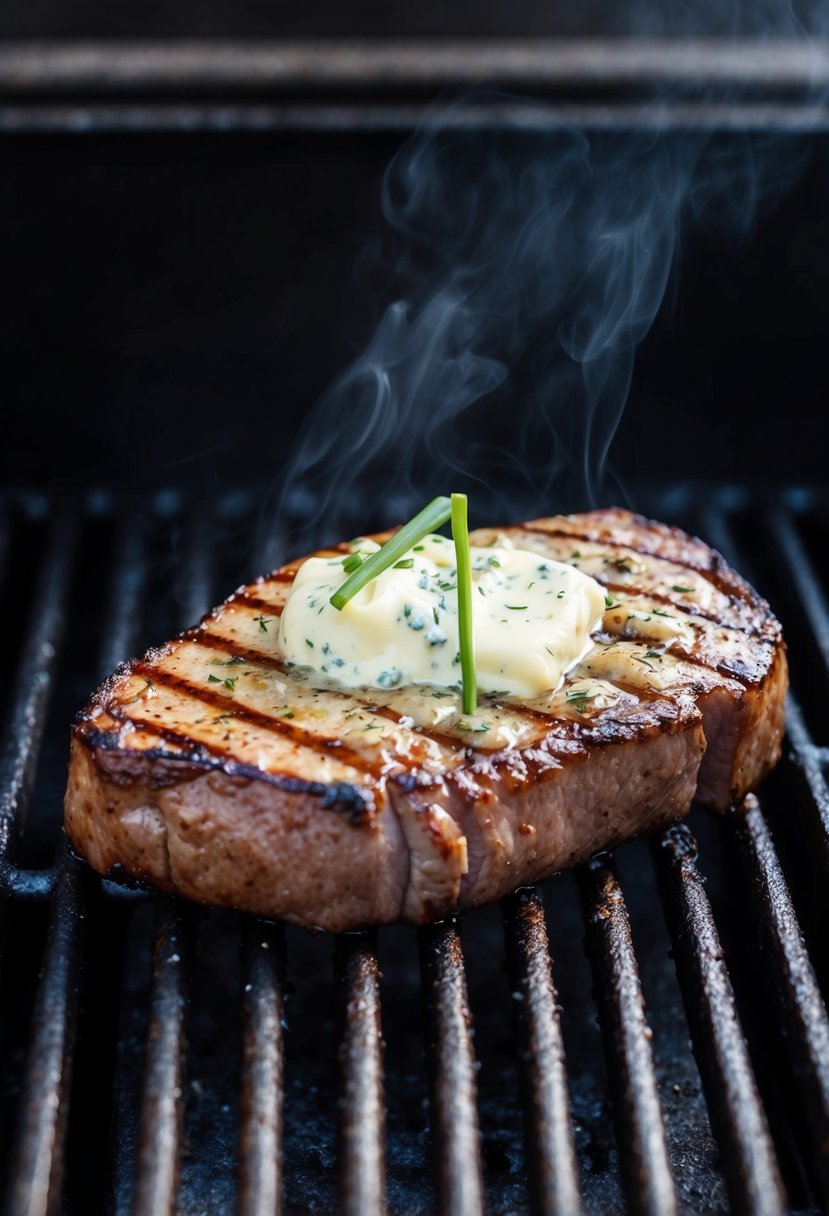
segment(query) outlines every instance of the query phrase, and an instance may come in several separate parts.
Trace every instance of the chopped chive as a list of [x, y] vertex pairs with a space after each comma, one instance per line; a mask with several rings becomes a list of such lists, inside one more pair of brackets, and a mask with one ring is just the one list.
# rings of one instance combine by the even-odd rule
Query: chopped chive
[[595, 692], [591, 692], [587, 689], [573, 689], [571, 688], [565, 692], [566, 700], [575, 700], [594, 699], [598, 694]]
[[528, 606], [526, 605], [513, 605], [505, 604], [504, 607], [511, 610], [526, 610]]
[[673, 616], [664, 610], [656, 608], [652, 610], [653, 614], [658, 616], [665, 617], [669, 619], [675, 619]]
[[435, 499], [391, 537], [380, 550], [370, 555], [362, 563], [330, 598], [330, 603], [340, 611], [366, 585], [401, 558], [418, 542], [431, 532], [446, 523], [451, 514], [451, 503], [444, 495]]
[[354, 552], [347, 556], [342, 561], [342, 567], [346, 573], [351, 573], [356, 570], [362, 565], [363, 557], [359, 552]]
[[489, 723], [474, 723], [461, 720], [457, 724], [458, 729], [475, 733], [484, 733], [489, 730]]
[[477, 687], [474, 657], [471, 566], [467, 516], [467, 495], [452, 493], [450, 508], [455, 549], [458, 591], [458, 616], [462, 686], [462, 713], [474, 715], [477, 705]]
[[208, 682], [215, 683], [219, 683], [221, 682], [220, 678], [212, 674], [208, 674]]
[[394, 569], [408, 569], [413, 567], [414, 561], [413, 557], [406, 559], [402, 559], [394, 564]]
[[234, 691], [236, 679], [228, 677], [223, 682], [225, 687], [227, 687], [230, 691]]
[[672, 585], [672, 590], [676, 592], [685, 593], [690, 593], [693, 589], [690, 587], [679, 585]]
[[606, 594], [605, 599], [605, 605], [608, 609], [618, 605], [613, 599], [612, 596], [607, 596]]
[[261, 615], [254, 618], [254, 619], [259, 625], [260, 631], [267, 632], [267, 627], [270, 622], [272, 618], [267, 618]]

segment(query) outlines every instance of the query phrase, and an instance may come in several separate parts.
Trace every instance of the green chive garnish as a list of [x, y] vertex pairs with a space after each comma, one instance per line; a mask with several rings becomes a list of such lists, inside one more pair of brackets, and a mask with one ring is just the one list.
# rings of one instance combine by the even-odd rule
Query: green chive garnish
[[451, 500], [452, 532], [455, 548], [458, 590], [458, 607], [460, 658], [462, 681], [462, 710], [464, 714], [474, 714], [477, 707], [477, 687], [474, 661], [471, 566], [467, 516], [467, 495], [452, 493]]
[[367, 584], [402, 557], [417, 543], [430, 533], [447, 522], [451, 514], [451, 504], [448, 498], [442, 496], [435, 499], [405, 525], [378, 551], [367, 557], [362, 563], [330, 598], [330, 603], [340, 611]]
[[363, 559], [362, 553], [353, 553], [343, 559], [342, 564], [343, 568], [346, 573], [351, 573], [356, 570], [361, 566]]
[[394, 569], [408, 569], [413, 567], [414, 562], [412, 558], [402, 559], [394, 564]]

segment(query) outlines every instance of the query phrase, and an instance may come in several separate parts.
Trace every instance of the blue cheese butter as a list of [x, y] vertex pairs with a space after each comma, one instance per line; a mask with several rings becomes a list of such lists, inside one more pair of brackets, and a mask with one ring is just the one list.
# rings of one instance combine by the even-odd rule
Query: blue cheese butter
[[[279, 622], [278, 643], [285, 661], [312, 669], [345, 686], [390, 689], [412, 684], [459, 686], [461, 682], [459, 647], [457, 579], [453, 541], [429, 534], [403, 558], [364, 587], [339, 611], [330, 604], [330, 597], [344, 582], [343, 558], [309, 558], [299, 568]], [[592, 647], [591, 634], [599, 628], [606, 605], [603, 586], [574, 567], [510, 545], [506, 539], [499, 546], [471, 549], [473, 589], [473, 629], [476, 672], [480, 691], [532, 697], [559, 688], [566, 672], [583, 658]], [[353, 547], [366, 557], [380, 546], [365, 538]]]

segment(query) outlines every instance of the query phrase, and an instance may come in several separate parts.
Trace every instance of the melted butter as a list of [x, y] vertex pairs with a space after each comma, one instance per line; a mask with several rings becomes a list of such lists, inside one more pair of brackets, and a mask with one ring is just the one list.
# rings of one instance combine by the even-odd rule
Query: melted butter
[[[418, 683], [451, 687], [460, 685], [457, 583], [453, 542], [438, 536], [427, 536], [414, 550], [367, 585], [340, 612], [329, 603], [330, 595], [346, 580], [341, 558], [309, 558], [298, 570], [279, 623], [278, 644], [286, 661], [312, 669], [344, 686], [390, 689]], [[503, 544], [492, 548], [472, 548], [475, 664], [480, 691], [532, 697], [559, 687], [566, 672], [591, 650], [591, 633], [598, 628], [605, 610], [605, 592], [598, 582], [568, 564], [540, 557], [537, 553]], [[364, 539], [355, 547], [365, 555], [378, 549], [376, 543]]]
[[616, 605], [606, 613], [606, 618], [620, 633], [622, 637], [647, 637], [664, 642], [685, 638], [692, 634], [690, 627], [675, 614], [665, 609], [649, 607], [645, 609], [637, 609], [631, 604]]

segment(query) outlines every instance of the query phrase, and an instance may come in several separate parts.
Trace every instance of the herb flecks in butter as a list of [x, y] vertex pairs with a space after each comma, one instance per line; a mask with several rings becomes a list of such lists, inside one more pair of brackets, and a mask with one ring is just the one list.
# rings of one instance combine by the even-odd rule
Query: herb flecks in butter
[[[430, 535], [356, 593], [340, 610], [330, 604], [330, 597], [342, 583], [343, 558], [310, 558], [300, 566], [277, 627], [278, 646], [286, 662], [321, 672], [343, 686], [392, 689], [414, 684], [450, 687], [459, 685], [459, 637], [457, 575], [453, 542], [438, 535]], [[559, 687], [565, 673], [589, 651], [592, 632], [599, 627], [605, 608], [605, 590], [593, 579], [568, 564], [539, 559], [538, 554], [506, 544], [470, 550], [474, 606], [475, 667], [481, 692], [530, 697]], [[375, 543], [364, 538], [354, 545], [364, 560], [379, 549]]]

